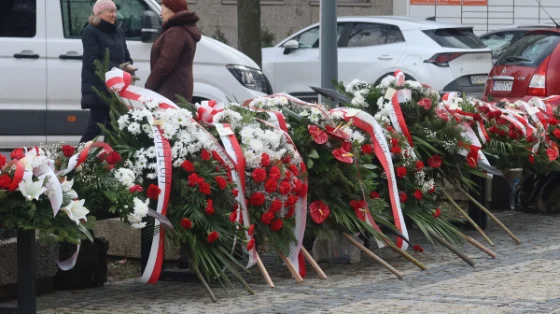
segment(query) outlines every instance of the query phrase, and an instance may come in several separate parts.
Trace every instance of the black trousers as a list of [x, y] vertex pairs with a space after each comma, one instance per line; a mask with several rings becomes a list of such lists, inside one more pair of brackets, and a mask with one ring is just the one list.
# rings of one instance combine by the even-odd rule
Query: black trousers
[[109, 107], [101, 107], [99, 108], [94, 108], [90, 109], [90, 116], [86, 130], [81, 138], [80, 143], [84, 143], [92, 140], [101, 134], [101, 129], [98, 124], [103, 124], [107, 127], [111, 126], [108, 124], [109, 116]]

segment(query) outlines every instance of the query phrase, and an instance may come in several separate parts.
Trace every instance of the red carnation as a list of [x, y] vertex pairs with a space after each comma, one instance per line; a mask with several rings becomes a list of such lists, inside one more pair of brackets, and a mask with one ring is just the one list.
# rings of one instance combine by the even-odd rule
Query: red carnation
[[213, 158], [221, 163], [223, 163], [223, 161], [218, 152], [214, 150], [213, 149], [211, 153]]
[[309, 205], [309, 209], [310, 215], [313, 221], [318, 224], [322, 224], [329, 216], [330, 214], [330, 208], [323, 202], [319, 200], [313, 202]]
[[201, 158], [206, 161], [210, 160], [211, 156], [212, 157], [211, 153], [204, 149], [201, 152]]
[[257, 168], [252, 172], [252, 176], [253, 180], [257, 183], [260, 183], [266, 180], [266, 170], [263, 168]]
[[205, 213], [210, 216], [214, 214], [215, 212], [215, 210], [213, 206], [213, 201], [212, 199], [208, 199], [207, 202], [207, 206], [205, 208]]
[[191, 220], [187, 218], [183, 218], [181, 221], [181, 227], [183, 227], [185, 229], [191, 229], [193, 225]]
[[417, 161], [416, 164], [416, 170], [419, 171], [423, 170], [425, 166], [423, 162], [421, 161]]
[[399, 140], [396, 138], [391, 138], [391, 140], [390, 141], [392, 146], [394, 147], [399, 145]]
[[416, 190], [413, 195], [418, 201], [422, 200], [423, 196], [423, 194], [421, 190]]
[[551, 125], [557, 125], [559, 123], [558, 120], [554, 117], [550, 117], [552, 118], [548, 119], [548, 123]]
[[291, 189], [291, 187], [289, 183], [287, 182], [282, 182], [279, 189], [280, 194], [285, 195], [289, 193]]
[[286, 213], [285, 218], [290, 218], [294, 215], [295, 211], [295, 207], [294, 206], [290, 206], [292, 207], [289, 207], [287, 214]]
[[129, 188], [129, 192], [134, 193], [138, 192], [142, 192], [143, 190], [143, 188], [142, 187], [138, 185], [135, 185]]
[[255, 240], [253, 239], [252, 239], [247, 243], [246, 249], [248, 250], [246, 251], [250, 251], [254, 248], [255, 244]]
[[428, 161], [429, 166], [435, 169], [441, 167], [442, 163], [442, 160], [440, 156], [436, 155], [429, 158]]
[[301, 190], [302, 186], [302, 184], [300, 180], [296, 178], [293, 182], [292, 193], [297, 194]]
[[231, 212], [229, 218], [230, 222], [235, 223], [237, 220], [238, 214], [237, 210], [235, 210]]
[[111, 165], [114, 165], [120, 162], [122, 159], [119, 153], [115, 151], [109, 153], [106, 158], [105, 160]]
[[371, 144], [366, 144], [362, 146], [361, 150], [362, 154], [369, 155], [373, 154], [374, 150], [373, 145]]
[[298, 196], [303, 197], [307, 195], [308, 189], [308, 185], [306, 184], [302, 184], [300, 191], [299, 190]]
[[403, 178], [407, 175], [407, 171], [405, 167], [401, 166], [399, 167], [397, 167], [396, 172], [397, 177], [402, 178]]
[[275, 166], [272, 166], [269, 171], [269, 178], [275, 180], [279, 180], [281, 177], [281, 172], [279, 168]]
[[207, 240], [210, 243], [212, 243], [218, 240], [219, 236], [219, 233], [215, 231], [213, 231], [209, 233]]
[[272, 221], [274, 218], [274, 213], [270, 212], [266, 212], [261, 216], [261, 220], [265, 225], [269, 225]]
[[248, 234], [249, 236], [253, 236], [254, 232], [255, 225], [253, 223], [248, 229]]
[[68, 157], [72, 157], [75, 151], [75, 148], [73, 146], [67, 145], [63, 145], [62, 148], [61, 147], [64, 156], [70, 158]]
[[18, 160], [23, 158], [24, 156], [25, 158], [24, 150], [21, 148], [16, 148], [11, 152], [10, 157], [12, 160], [16, 159]]
[[262, 153], [261, 158], [261, 164], [263, 167], [267, 167], [271, 164], [270, 157], [267, 153]]
[[250, 204], [254, 206], [261, 206], [263, 205], [265, 201], [265, 197], [263, 193], [259, 192], [254, 192], [250, 199]]
[[278, 187], [278, 185], [277, 181], [270, 179], [268, 179], [265, 184], [264, 187], [266, 192], [268, 193], [272, 193], [276, 191]]
[[288, 154], [286, 154], [282, 160], [282, 162], [286, 164], [291, 162], [291, 156]]
[[294, 205], [296, 204], [298, 199], [297, 197], [293, 195], [289, 195], [286, 201], [285, 202], [285, 207], [289, 207]]
[[148, 198], [150, 198], [156, 200], [159, 198], [159, 194], [161, 193], [161, 189], [156, 185], [151, 183], [147, 190], [147, 194]]
[[196, 186], [198, 183], [200, 179], [198, 175], [196, 173], [192, 173], [192, 174], [188, 176], [188, 185], [192, 187]]
[[482, 118], [480, 114], [476, 113], [473, 115], [473, 120], [476, 121], [482, 120]]
[[390, 150], [391, 153], [395, 154], [399, 154], [403, 151], [402, 150], [399, 146], [393, 146]]
[[283, 204], [281, 200], [277, 199], [275, 199], [272, 203], [270, 207], [269, 211], [275, 213], [279, 212], [282, 208]]
[[211, 188], [210, 184], [206, 183], [203, 179], [200, 179], [198, 185], [199, 183], [199, 189], [202, 194], [207, 195], [211, 194]]
[[299, 174], [299, 170], [296, 165], [292, 164], [291, 163], [288, 167], [289, 170], [296, 176], [300, 175]]
[[434, 209], [433, 215], [436, 219], [437, 218], [441, 215], [441, 211], [438, 207], [435, 211]]
[[370, 197], [373, 199], [377, 199], [380, 198], [380, 194], [377, 192], [373, 191], [370, 193]]
[[497, 134], [498, 132], [498, 128], [495, 126], [493, 126], [488, 129], [488, 130], [490, 133]]
[[186, 171], [189, 172], [193, 172], [194, 170], [194, 164], [191, 162], [187, 160], [186, 160], [182, 163], [181, 167]]
[[399, 195], [400, 201], [404, 203], [407, 201], [407, 197], [406, 193], [402, 192], [400, 192]]
[[272, 221], [270, 228], [273, 232], [276, 232], [280, 230], [283, 226], [283, 220], [281, 219], [274, 219], [276, 220]]
[[512, 139], [514, 140], [518, 138], [517, 133], [515, 130], [511, 130], [508, 132], [508, 136]]
[[0, 188], [8, 188], [11, 184], [11, 177], [7, 174], [2, 174], [0, 177]]
[[5, 156], [1, 154], [0, 155], [0, 168], [4, 167], [6, 163], [7, 160]]
[[221, 190], [224, 190], [227, 186], [227, 182], [225, 178], [221, 176], [217, 176], [215, 179], [217, 183]]

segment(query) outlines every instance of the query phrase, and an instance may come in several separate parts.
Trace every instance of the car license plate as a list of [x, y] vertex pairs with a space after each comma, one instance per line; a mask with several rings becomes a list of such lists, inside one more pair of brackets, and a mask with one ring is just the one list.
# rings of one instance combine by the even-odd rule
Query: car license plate
[[494, 81], [492, 87], [492, 91], [511, 91], [512, 89], [513, 81]]
[[471, 77], [470, 75], [471, 84], [474, 85], [483, 85], [486, 83], [487, 77], [486, 75], [472, 75]]

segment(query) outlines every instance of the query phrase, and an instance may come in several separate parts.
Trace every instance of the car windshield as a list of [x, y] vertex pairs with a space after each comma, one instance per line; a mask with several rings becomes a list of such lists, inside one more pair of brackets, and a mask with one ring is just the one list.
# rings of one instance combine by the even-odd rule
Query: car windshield
[[473, 32], [471, 28], [442, 28], [444, 29], [426, 30], [422, 31], [442, 47], [452, 48], [473, 49], [481, 48], [485, 48], [486, 46]]
[[553, 33], [539, 33], [535, 34], [530, 34], [524, 37], [515, 43], [507, 50], [503, 54], [498, 61], [496, 65], [521, 65], [536, 68], [549, 56], [560, 41], [560, 35]]

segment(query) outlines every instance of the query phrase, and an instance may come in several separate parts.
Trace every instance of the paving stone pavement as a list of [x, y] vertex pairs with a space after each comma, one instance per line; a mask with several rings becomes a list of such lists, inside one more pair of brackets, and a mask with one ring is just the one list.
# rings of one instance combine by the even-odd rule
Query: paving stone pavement
[[[425, 253], [412, 253], [430, 269], [422, 272], [412, 264], [388, 250], [375, 250], [379, 255], [392, 265], [405, 273], [404, 280], [399, 280], [364, 255], [359, 264], [320, 264], [330, 278], [321, 281], [308, 266], [308, 277], [303, 284], [296, 284], [287, 271], [276, 258], [266, 258], [265, 262], [276, 285], [275, 289], [268, 288], [256, 268], [247, 277], [256, 294], [251, 296], [239, 286], [226, 290], [218, 286], [213, 289], [219, 299], [217, 303], [211, 302], [202, 286], [196, 283], [161, 282], [155, 285], [145, 285], [136, 280], [130, 280], [108, 284], [104, 288], [66, 292], [57, 292], [39, 297], [38, 306], [40, 313], [50, 314], [79, 313], [124, 313], [128, 314], [183, 313], [407, 313], [506, 313], [510, 314], [527, 313], [560, 313], [560, 234], [559, 230], [560, 216], [531, 215], [514, 212], [502, 212], [497, 215], [523, 243], [518, 246], [500, 229], [489, 220], [488, 236], [496, 243], [493, 249], [499, 256], [494, 260], [471, 246], [465, 246], [464, 250], [477, 264], [474, 269], [440, 246], [435, 247], [425, 240], [417, 242], [425, 249]], [[468, 231], [470, 235], [483, 244], [482, 238], [473, 231]], [[412, 230], [410, 239], [419, 239], [418, 230]]]

